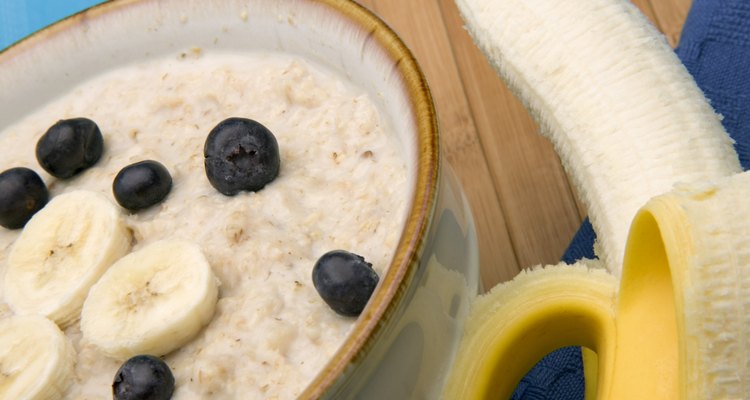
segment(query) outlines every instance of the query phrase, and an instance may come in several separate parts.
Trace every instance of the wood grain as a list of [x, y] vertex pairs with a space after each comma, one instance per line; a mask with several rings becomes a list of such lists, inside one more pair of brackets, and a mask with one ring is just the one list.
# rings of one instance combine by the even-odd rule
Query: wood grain
[[[437, 108], [444, 154], [461, 181], [472, 208], [478, 231], [482, 276], [485, 289], [516, 275], [523, 267], [557, 262], [585, 215], [585, 209], [580, 204], [549, 142], [538, 134], [538, 128], [519, 101], [509, 91], [468, 36], [453, 0], [360, 0], [361, 4], [375, 12], [399, 34], [418, 60], [428, 80]], [[672, 44], [676, 44], [690, 6], [690, 0], [631, 0], [666, 35]]]
[[[475, 46], [463, 28], [455, 3], [451, 0], [440, 0], [447, 27], [451, 33], [453, 48], [470, 101], [484, 151], [492, 170], [494, 184], [504, 211], [508, 214], [507, 226], [521, 266], [529, 266], [542, 263], [557, 263], [570, 238], [579, 226], [581, 219], [568, 183], [559, 161], [550, 144], [537, 133], [538, 129], [524, 108], [507, 89]], [[543, 226], [547, 229], [537, 229]]]
[[691, 5], [691, 0], [651, 0], [652, 6], [658, 26], [665, 35], [673, 47], [677, 45], [684, 23]]
[[475, 219], [479, 241], [481, 266], [483, 282], [492, 282], [507, 276], [515, 275], [519, 268], [509, 236], [503, 211], [500, 206], [487, 161], [478, 138], [477, 131], [455, 60], [451, 51], [449, 34], [446, 29], [437, 3], [430, 1], [404, 1], [374, 0], [368, 5], [396, 30], [419, 61], [429, 83], [437, 110], [444, 154], [456, 173], [463, 186], [471, 205]]

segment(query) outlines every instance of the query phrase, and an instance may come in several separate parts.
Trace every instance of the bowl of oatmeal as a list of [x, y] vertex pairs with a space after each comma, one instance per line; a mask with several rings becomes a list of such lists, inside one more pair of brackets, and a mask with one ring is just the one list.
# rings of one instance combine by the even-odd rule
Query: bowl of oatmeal
[[[437, 119], [426, 81], [412, 55], [394, 32], [374, 15], [354, 2], [339, 0], [119, 0], [94, 7], [39, 32], [0, 53], [0, 143], [3, 149], [0, 171], [21, 167], [35, 171], [48, 189], [50, 202], [73, 192], [87, 191], [111, 202], [129, 239], [123, 259], [168, 239], [189, 242], [201, 250], [218, 287], [213, 310], [197, 333], [166, 354], [157, 354], [174, 376], [173, 398], [436, 398], [452, 358], [469, 302], [478, 290], [478, 259], [472, 216], [456, 180], [441, 156]], [[207, 179], [205, 150], [208, 133], [231, 117], [261, 122], [276, 138], [280, 163], [277, 176], [258, 190], [223, 194]], [[322, 299], [311, 277], [316, 262], [327, 252], [340, 249], [362, 256], [379, 278], [365, 308], [353, 316], [337, 313]], [[57, 394], [64, 398], [91, 399], [112, 397], [113, 378], [126, 357], [106, 351], [82, 331], [79, 313], [56, 324], [73, 349], [69, 384]], [[60, 178], [41, 167], [35, 151], [40, 139], [58, 121], [78, 118], [95, 121], [105, 143], [98, 161], [72, 177]], [[119, 206], [111, 188], [122, 168], [145, 160], [157, 160], [171, 176], [171, 189], [164, 199], [140, 211]], [[0, 319], [27, 313], [10, 300], [20, 283], [6, 278], [12, 252], [25, 229], [0, 229]]]

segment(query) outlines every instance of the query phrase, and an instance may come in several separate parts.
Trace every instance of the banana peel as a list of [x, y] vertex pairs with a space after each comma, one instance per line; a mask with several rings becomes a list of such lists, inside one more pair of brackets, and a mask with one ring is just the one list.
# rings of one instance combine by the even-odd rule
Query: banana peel
[[653, 199], [640, 209], [633, 221], [627, 243], [622, 277], [620, 281], [602, 269], [598, 261], [585, 260], [573, 265], [562, 264], [523, 272], [512, 281], [495, 287], [473, 304], [461, 346], [445, 391], [445, 398], [456, 399], [509, 398], [521, 377], [546, 354], [562, 346], [581, 345], [595, 352], [595, 371], [587, 373], [587, 384], [595, 388], [596, 397], [602, 399], [702, 399], [746, 397], [750, 374], [747, 370], [747, 327], [750, 321], [745, 300], [750, 278], [746, 273], [750, 252], [745, 244], [750, 240], [750, 205], [745, 205], [750, 193], [750, 173], [742, 173], [711, 184], [681, 185], [669, 193]]
[[616, 279], [602, 268], [594, 265], [599, 261], [587, 260], [571, 265], [551, 266], [524, 271], [511, 282], [497, 286], [474, 302], [466, 324], [461, 346], [446, 388], [446, 399], [461, 399], [509, 398], [518, 382], [531, 367], [549, 352], [561, 347], [573, 345], [582, 345], [595, 350], [604, 357], [614, 351], [604, 352], [605, 346], [614, 346], [615, 342], [604, 339], [615, 336], [615, 311]]

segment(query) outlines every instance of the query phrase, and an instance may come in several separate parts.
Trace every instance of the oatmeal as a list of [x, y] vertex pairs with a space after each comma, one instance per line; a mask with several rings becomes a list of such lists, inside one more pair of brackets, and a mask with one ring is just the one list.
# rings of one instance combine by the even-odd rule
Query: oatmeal
[[[0, 170], [21, 166], [37, 171], [48, 185], [52, 197], [78, 188], [103, 193], [114, 203], [112, 184], [117, 172], [129, 164], [149, 159], [162, 163], [171, 173], [174, 186], [164, 202], [137, 213], [122, 212], [133, 237], [132, 252], [161, 239], [184, 239], [199, 244], [220, 283], [219, 298], [213, 319], [190, 343], [164, 357], [176, 379], [174, 398], [295, 398], [340, 346], [355, 320], [335, 314], [317, 294], [310, 277], [315, 260], [329, 250], [344, 249], [363, 255], [381, 276], [391, 260], [405, 221], [408, 191], [406, 159], [395, 136], [367, 94], [328, 71], [292, 56], [268, 53], [245, 55], [199, 52], [124, 67], [91, 80], [0, 132], [1, 148], [14, 150], [0, 159]], [[224, 196], [210, 185], [204, 169], [203, 147], [209, 130], [228, 117], [252, 118], [269, 128], [278, 141], [282, 166], [276, 179], [258, 192]], [[104, 137], [104, 153], [97, 164], [70, 180], [59, 180], [42, 171], [33, 154], [36, 141], [56, 120], [83, 116], [96, 121]], [[78, 321], [64, 331], [77, 351], [75, 379], [66, 396], [75, 399], [111, 398], [112, 379], [123, 360], [110, 359], [82, 338]], [[0, 274], [6, 270], [8, 253], [19, 232], [0, 228]], [[12, 314], [6, 305], [1, 305], [3, 317]]]

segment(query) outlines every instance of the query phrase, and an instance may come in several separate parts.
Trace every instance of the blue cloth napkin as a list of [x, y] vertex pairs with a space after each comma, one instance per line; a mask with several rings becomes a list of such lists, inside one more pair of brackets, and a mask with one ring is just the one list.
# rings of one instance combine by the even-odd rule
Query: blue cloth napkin
[[[746, 170], [750, 168], [750, 0], [694, 0], [683, 30], [679, 45], [676, 51], [683, 63], [694, 77], [717, 112], [723, 116], [723, 125], [734, 140], [742, 167]], [[579, 348], [569, 347], [552, 353], [544, 359], [522, 379], [513, 395], [513, 400], [567, 400], [584, 399], [584, 383], [581, 357]], [[569, 263], [582, 258], [594, 258], [593, 244], [596, 235], [587, 219], [581, 226], [562, 259]]]

